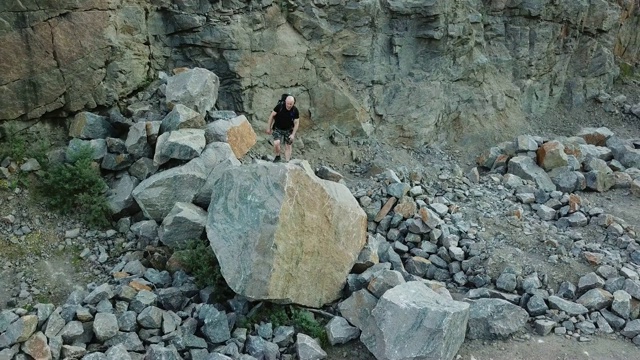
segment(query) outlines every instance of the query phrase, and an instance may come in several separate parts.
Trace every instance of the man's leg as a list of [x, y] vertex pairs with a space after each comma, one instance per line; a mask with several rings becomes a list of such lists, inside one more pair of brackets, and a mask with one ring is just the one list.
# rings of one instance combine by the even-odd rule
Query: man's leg
[[290, 160], [292, 152], [292, 144], [286, 143], [285, 148], [285, 158], [287, 162]]
[[279, 156], [280, 154], [280, 140], [274, 140], [274, 151], [276, 156]]
[[278, 138], [273, 140], [275, 141], [273, 142], [274, 146], [275, 157], [274, 160], [276, 162], [280, 161], [281, 140]]

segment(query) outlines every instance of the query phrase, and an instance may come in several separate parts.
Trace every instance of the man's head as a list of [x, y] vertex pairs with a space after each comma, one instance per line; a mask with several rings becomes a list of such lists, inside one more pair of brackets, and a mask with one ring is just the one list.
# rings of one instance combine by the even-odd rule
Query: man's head
[[285, 101], [285, 105], [287, 110], [291, 110], [293, 106], [295, 103], [295, 98], [292, 96], [288, 96]]

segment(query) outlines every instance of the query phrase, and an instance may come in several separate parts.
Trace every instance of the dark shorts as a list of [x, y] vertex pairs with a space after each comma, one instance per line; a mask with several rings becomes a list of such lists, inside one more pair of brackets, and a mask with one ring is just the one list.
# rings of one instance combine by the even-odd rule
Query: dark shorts
[[289, 137], [292, 133], [292, 129], [288, 130], [285, 130], [274, 128], [272, 133], [274, 141], [279, 140], [281, 144], [284, 143], [291, 145], [293, 143]]

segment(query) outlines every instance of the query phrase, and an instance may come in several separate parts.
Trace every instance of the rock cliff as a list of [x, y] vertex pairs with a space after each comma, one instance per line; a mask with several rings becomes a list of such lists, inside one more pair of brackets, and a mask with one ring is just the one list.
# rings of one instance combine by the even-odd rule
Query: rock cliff
[[0, 3], [0, 90], [0, 121], [69, 116], [80, 110], [92, 110], [112, 106], [146, 86], [157, 72], [184, 66], [209, 68], [221, 78], [217, 108], [243, 112], [254, 125], [264, 122], [276, 98], [284, 91], [297, 95], [303, 127], [307, 129], [327, 129], [333, 126], [348, 135], [376, 135], [414, 147], [437, 140], [483, 139], [490, 134], [521, 128], [529, 116], [543, 116], [560, 104], [576, 107], [611, 86], [621, 70], [634, 72], [640, 60], [640, 6], [636, 0], [587, 0], [565, 1], [533, 0], [461, 0], [449, 1], [371, 0], [357, 1], [319, 0], [315, 1], [165, 0], [25, 0]]

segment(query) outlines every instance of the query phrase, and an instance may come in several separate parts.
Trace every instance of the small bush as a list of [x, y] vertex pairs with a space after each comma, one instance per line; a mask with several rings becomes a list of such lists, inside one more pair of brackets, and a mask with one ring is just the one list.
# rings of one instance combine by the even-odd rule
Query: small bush
[[57, 164], [47, 169], [37, 187], [38, 192], [50, 207], [63, 213], [77, 213], [83, 221], [90, 225], [101, 227], [109, 226], [110, 212], [104, 192], [108, 188], [101, 176], [99, 168], [95, 166], [92, 158], [93, 150], [87, 146], [79, 150], [76, 156], [68, 163]]
[[291, 312], [292, 313], [291, 318], [293, 325], [297, 331], [301, 332], [315, 338], [319, 339], [321, 345], [325, 346], [328, 344], [328, 340], [326, 332], [324, 328], [324, 324], [317, 320], [314, 316], [310, 311], [298, 308], [293, 308]]
[[185, 248], [176, 254], [178, 259], [190, 274], [194, 276], [196, 285], [202, 288], [209, 286], [214, 287], [214, 295], [216, 300], [221, 301], [231, 298], [235, 294], [228, 286], [221, 273], [220, 267], [211, 247], [204, 241], [200, 240], [191, 240]]
[[1, 129], [0, 146], [0, 160], [1, 160], [8, 156], [19, 163], [26, 158], [35, 158], [41, 164], [46, 161], [46, 153], [51, 147], [50, 142], [46, 139], [41, 138], [33, 133], [25, 132], [25, 130], [20, 130], [14, 125], [9, 125]]
[[1, 160], [8, 156], [14, 159], [20, 159], [24, 158], [27, 154], [27, 139], [25, 135], [21, 132], [17, 130], [16, 126], [8, 126], [3, 129], [2, 134], [3, 135], [1, 139], [2, 146], [0, 146], [0, 160]]

